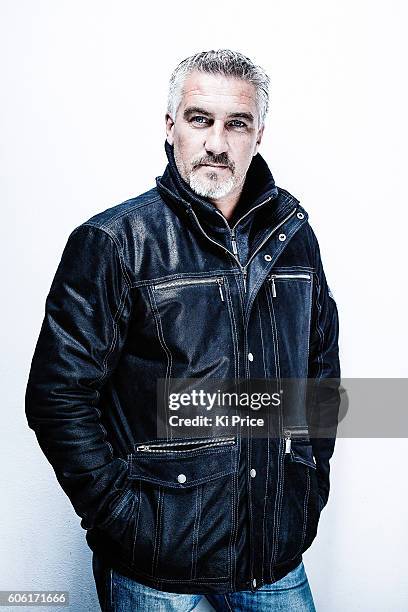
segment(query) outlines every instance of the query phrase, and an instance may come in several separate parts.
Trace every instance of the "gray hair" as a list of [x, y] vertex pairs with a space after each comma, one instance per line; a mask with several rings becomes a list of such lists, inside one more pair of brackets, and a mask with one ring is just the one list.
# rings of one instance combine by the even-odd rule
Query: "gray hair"
[[269, 87], [270, 79], [264, 70], [247, 57], [240, 53], [229, 49], [220, 49], [200, 52], [183, 60], [174, 70], [170, 78], [167, 110], [174, 120], [181, 101], [184, 82], [188, 75], [195, 70], [210, 74], [218, 74], [242, 79], [254, 85], [256, 90], [256, 98], [259, 124], [263, 126], [268, 109], [269, 101]]

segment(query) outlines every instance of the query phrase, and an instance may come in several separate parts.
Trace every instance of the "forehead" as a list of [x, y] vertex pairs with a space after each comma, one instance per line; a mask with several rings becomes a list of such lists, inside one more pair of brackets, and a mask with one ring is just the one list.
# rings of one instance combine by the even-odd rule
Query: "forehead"
[[188, 106], [199, 106], [213, 113], [252, 112], [255, 116], [256, 112], [256, 90], [254, 85], [242, 79], [220, 75], [215, 75], [194, 71], [185, 80], [182, 92], [182, 96], [180, 107], [183, 111]]

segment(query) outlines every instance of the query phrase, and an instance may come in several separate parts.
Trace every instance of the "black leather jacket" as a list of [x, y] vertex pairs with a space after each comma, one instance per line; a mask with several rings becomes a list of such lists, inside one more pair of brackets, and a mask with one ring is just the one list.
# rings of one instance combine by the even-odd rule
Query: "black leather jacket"
[[[283, 438], [221, 438], [184, 449], [182, 445], [165, 446], [156, 433], [156, 379], [205, 377], [226, 378], [338, 378], [340, 374], [338, 352], [338, 317], [336, 304], [327, 286], [316, 239], [304, 210], [297, 199], [276, 185], [267, 165], [259, 153], [252, 159], [241, 200], [230, 223], [210, 202], [195, 195], [180, 176], [175, 165], [172, 146], [165, 144], [169, 165], [150, 191], [97, 214], [74, 229], [69, 237], [46, 301], [46, 312], [32, 362], [26, 393], [26, 419], [82, 523], [89, 546], [120, 572], [153, 588], [182, 593], [217, 593], [256, 588], [279, 579], [297, 565], [315, 537], [320, 513], [329, 495], [329, 463], [335, 439], [294, 439], [289, 449]], [[156, 452], [140, 449], [141, 443], [157, 442]]]

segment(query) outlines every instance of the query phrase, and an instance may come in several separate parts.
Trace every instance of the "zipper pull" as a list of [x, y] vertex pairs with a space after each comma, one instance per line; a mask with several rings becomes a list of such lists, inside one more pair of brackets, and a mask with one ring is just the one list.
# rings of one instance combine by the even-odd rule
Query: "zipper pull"
[[231, 230], [231, 235], [232, 247], [234, 255], [238, 255], [237, 245], [236, 242], [235, 230], [233, 227]]
[[146, 445], [141, 445], [136, 448], [137, 451], [149, 451], [150, 449], [150, 447]]
[[216, 279], [218, 280], [217, 281], [219, 288], [221, 299], [223, 302], [224, 300], [223, 292], [222, 290], [223, 278], [221, 277]]
[[247, 271], [245, 267], [242, 271], [243, 277], [244, 291], [246, 294], [246, 283]]
[[270, 278], [272, 285], [272, 296], [275, 297], [276, 297], [276, 288], [274, 278], [272, 275]]
[[291, 435], [288, 431], [285, 437], [285, 454], [290, 453], [291, 449]]

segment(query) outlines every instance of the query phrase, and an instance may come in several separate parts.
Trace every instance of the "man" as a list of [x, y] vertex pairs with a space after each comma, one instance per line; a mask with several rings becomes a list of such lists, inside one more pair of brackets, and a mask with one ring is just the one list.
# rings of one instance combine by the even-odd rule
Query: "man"
[[240, 435], [184, 439], [158, 435], [156, 384], [159, 379], [303, 379], [339, 379], [337, 307], [327, 285], [316, 239], [305, 211], [296, 198], [276, 185], [267, 164], [258, 152], [268, 106], [268, 78], [263, 70], [238, 52], [219, 50], [199, 53], [181, 62], [171, 77], [166, 127], [167, 168], [150, 191], [98, 214], [76, 228], [69, 237], [47, 299], [46, 312], [31, 367], [26, 396], [26, 417], [81, 521], [93, 556], [93, 568], [102, 610], [192, 610], [203, 593], [218, 610], [315, 610], [301, 556], [316, 536], [319, 517], [329, 495], [329, 463], [335, 439], [291, 435], [262, 438]]

